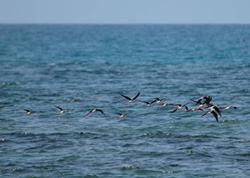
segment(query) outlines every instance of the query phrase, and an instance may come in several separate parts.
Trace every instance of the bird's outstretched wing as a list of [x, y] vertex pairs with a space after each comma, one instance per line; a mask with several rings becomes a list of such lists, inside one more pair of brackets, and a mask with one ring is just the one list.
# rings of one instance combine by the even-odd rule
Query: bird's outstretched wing
[[216, 112], [212, 111], [211, 113], [213, 114], [217, 122], [218, 122], [218, 114], [217, 116]]
[[140, 93], [139, 91], [137, 94], [133, 99], [134, 101], [138, 96], [139, 98]]
[[133, 100], [127, 96], [126, 96], [122, 94], [119, 94], [128, 100]]
[[60, 107], [55, 105], [53, 105], [57, 108], [61, 111], [62, 111], [64, 110]]

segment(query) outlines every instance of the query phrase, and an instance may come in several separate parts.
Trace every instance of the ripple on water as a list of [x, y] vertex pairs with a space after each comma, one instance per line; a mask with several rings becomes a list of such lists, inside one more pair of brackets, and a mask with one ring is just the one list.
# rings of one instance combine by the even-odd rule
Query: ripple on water
[[[249, 25], [194, 25], [121, 25], [58, 25], [13, 25], [0, 25], [0, 44], [2, 52], [0, 56], [0, 106], [6, 106], [0, 110], [0, 177], [129, 177], [250, 177], [250, 172], [248, 167], [250, 142], [249, 136], [250, 114], [248, 107], [250, 93], [249, 89], [250, 81], [248, 76], [250, 47], [247, 42], [250, 37]], [[238, 110], [225, 110], [217, 123], [212, 115], [201, 117], [199, 112], [186, 112], [182, 110], [172, 113], [173, 107], [160, 108], [157, 104], [151, 107], [146, 107], [139, 101], [150, 101], [157, 97], [162, 98], [168, 103], [188, 104], [190, 108], [196, 107], [191, 100], [208, 95], [213, 97], [212, 103], [219, 106], [230, 105], [238, 106]], [[139, 90], [141, 94], [135, 103], [122, 104], [124, 100], [120, 93], [133, 97]], [[105, 112], [105, 116], [94, 113], [88, 117], [83, 117], [93, 108], [102, 108]], [[128, 113], [127, 117], [117, 120], [116, 112]], [[65, 114], [59, 114], [55, 104], [69, 111]], [[23, 115], [26, 108], [36, 112], [32, 115]], [[228, 54], [222, 54], [224, 49]]]

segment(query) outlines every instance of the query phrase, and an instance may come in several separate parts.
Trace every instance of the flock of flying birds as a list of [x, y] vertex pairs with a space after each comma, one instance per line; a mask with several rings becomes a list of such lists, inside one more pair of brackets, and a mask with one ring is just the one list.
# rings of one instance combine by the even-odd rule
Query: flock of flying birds
[[[146, 101], [139, 101], [146, 104], [146, 106], [153, 106], [154, 104], [161, 103], [160, 107], [173, 106], [175, 106], [173, 110], [172, 109], [171, 113], [177, 112], [176, 111], [181, 109], [185, 109], [186, 112], [200, 111], [204, 111], [205, 112], [199, 115], [204, 116], [211, 113], [215, 118], [218, 123], [218, 114], [221, 118], [221, 110], [233, 109], [237, 109], [237, 107], [233, 106], [220, 107], [212, 104], [210, 103], [212, 99], [212, 97], [210, 96], [203, 96], [195, 100], [191, 100], [191, 101], [195, 102], [196, 106], [195, 108], [189, 109], [187, 105], [188, 104], [181, 105], [183, 104], [166, 103], [165, 104], [163, 99], [155, 98], [154, 99], [154, 100], [150, 102]], [[125, 102], [123, 102], [123, 104], [128, 103], [132, 103], [136, 101], [140, 94], [140, 92], [138, 92], [136, 96], [132, 98], [129, 97], [122, 94], [119, 94], [123, 97], [128, 100]], [[103, 111], [103, 110], [97, 108], [90, 111], [89, 112], [86, 116], [87, 116], [92, 113], [97, 112], [99, 112], [105, 115]], [[119, 118], [122, 118], [126, 116], [128, 114], [118, 113], [114, 113], [119, 115]]]
[[[217, 122], [218, 122], [218, 114], [221, 118], [222, 117], [221, 112], [221, 110], [233, 109], [237, 109], [237, 107], [233, 106], [220, 107], [215, 105], [211, 104], [212, 97], [210, 96], [203, 96], [195, 100], [190, 100], [195, 103], [196, 107], [189, 109], [187, 105], [188, 103], [183, 105], [183, 104], [168, 103], [164, 103], [164, 100], [159, 98], [154, 98], [154, 100], [149, 102], [147, 101], [140, 101], [136, 99], [140, 96], [140, 92], [138, 92], [136, 96], [132, 98], [129, 97], [122, 94], [119, 94], [123, 97], [128, 100], [125, 102], [123, 102], [123, 104], [136, 102], [137, 101], [145, 103], [146, 106], [152, 106], [156, 104], [160, 104], [160, 107], [175, 106], [171, 112], [172, 113], [176, 112], [178, 110], [183, 109], [187, 112], [191, 112], [202, 111], [204, 112], [199, 115], [204, 116], [208, 114], [213, 114], [213, 115]], [[86, 115], [87, 116], [95, 112], [99, 112], [104, 115], [105, 115], [104, 111], [101, 109], [97, 108], [88, 112]], [[66, 113], [67, 111], [58, 106], [54, 105], [59, 111], [59, 114]], [[118, 115], [119, 117], [117, 118], [122, 118], [126, 116], [128, 114], [124, 113], [113, 113]], [[25, 114], [29, 115], [34, 113], [32, 111], [27, 109], [22, 109], [27, 112]], [[0, 109], [4, 108], [4, 106], [0, 106]]]

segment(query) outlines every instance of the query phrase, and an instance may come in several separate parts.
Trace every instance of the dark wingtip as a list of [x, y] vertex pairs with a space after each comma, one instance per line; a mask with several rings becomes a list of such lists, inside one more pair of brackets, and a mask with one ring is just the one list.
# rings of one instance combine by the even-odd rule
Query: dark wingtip
[[134, 100], [140, 96], [140, 92], [136, 93], [138, 94], [132, 99]]

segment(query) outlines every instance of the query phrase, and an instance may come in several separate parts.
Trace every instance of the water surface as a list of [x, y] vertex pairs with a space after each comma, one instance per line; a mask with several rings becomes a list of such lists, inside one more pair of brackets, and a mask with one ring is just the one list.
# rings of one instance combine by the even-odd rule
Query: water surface
[[[0, 25], [0, 105], [5, 107], [0, 110], [0, 177], [250, 177], [249, 163], [250, 159], [250, 113], [249, 108], [250, 100], [250, 61], [250, 25], [245, 25]], [[213, 96], [212, 103], [221, 106], [236, 105], [238, 110], [225, 110], [217, 123], [212, 115], [200, 116], [200, 112], [186, 112], [182, 110], [170, 114], [174, 107], [161, 108], [157, 105], [148, 108], [141, 102], [122, 104], [125, 100], [119, 93], [132, 97], [140, 91], [139, 101], [151, 101], [156, 97], [163, 98], [165, 102], [187, 104], [191, 108], [196, 106], [189, 100], [205, 95]], [[96, 113], [85, 116], [93, 108], [102, 108], [106, 116]], [[54, 105], [57, 105], [69, 111], [60, 115]], [[128, 113], [127, 117], [117, 120], [116, 112]], [[30, 109], [35, 113], [27, 116], [22, 109]]]

